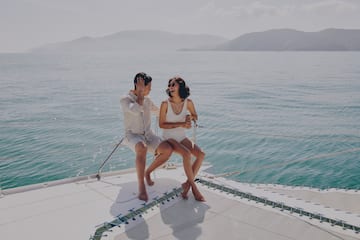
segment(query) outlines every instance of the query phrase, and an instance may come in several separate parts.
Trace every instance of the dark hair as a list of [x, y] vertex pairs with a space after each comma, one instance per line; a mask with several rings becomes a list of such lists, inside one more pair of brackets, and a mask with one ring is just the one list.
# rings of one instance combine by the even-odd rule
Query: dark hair
[[140, 72], [136, 74], [134, 78], [134, 85], [136, 90], [136, 84], [138, 79], [140, 78], [144, 79], [145, 83], [145, 86], [152, 81], [152, 77], [143, 72]]
[[[177, 82], [179, 86], [179, 94], [180, 98], [185, 99], [189, 96], [190, 96], [190, 89], [186, 84], [184, 80], [180, 77], [174, 77], [170, 79], [169, 78], [168, 84], [170, 84], [173, 80]], [[170, 96], [168, 97], [172, 97], [168, 87], [168, 90], [167, 88], [166, 93]]]

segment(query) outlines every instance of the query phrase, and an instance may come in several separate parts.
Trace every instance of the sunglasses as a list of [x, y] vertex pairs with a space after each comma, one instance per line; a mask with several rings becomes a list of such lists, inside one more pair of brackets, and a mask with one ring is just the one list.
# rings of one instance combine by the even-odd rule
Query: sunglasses
[[172, 84], [168, 84], [168, 87], [175, 87], [177, 85], [174, 83], [170, 83]]

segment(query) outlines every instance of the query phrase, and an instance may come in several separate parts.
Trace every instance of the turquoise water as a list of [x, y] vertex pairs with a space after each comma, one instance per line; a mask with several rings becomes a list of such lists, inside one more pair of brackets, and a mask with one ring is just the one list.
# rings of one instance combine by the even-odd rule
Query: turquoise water
[[[0, 187], [4, 189], [68, 177], [95, 173], [100, 165], [121, 138], [123, 133], [122, 116], [119, 100], [132, 86], [132, 79], [136, 72], [144, 71], [153, 76], [151, 98], [158, 104], [166, 98], [165, 89], [168, 79], [174, 75], [181, 75], [191, 87], [191, 97], [195, 102], [201, 127], [197, 129], [197, 143], [207, 152], [206, 160], [212, 164], [211, 172], [217, 174], [239, 171], [229, 178], [245, 182], [273, 183], [321, 187], [360, 188], [360, 52], [173, 52], [166, 53], [70, 55], [0, 54], [0, 82], [1, 86], [0, 103]], [[134, 154], [124, 147], [115, 153], [103, 171], [134, 167]], [[172, 161], [180, 162], [180, 158], [173, 156]]]

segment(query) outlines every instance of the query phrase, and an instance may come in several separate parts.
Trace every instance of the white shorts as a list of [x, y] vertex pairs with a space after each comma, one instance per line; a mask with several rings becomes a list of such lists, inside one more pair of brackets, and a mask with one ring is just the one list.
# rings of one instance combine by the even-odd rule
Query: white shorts
[[142, 142], [148, 147], [148, 151], [155, 154], [156, 150], [162, 141], [162, 139], [158, 136], [152, 133], [145, 136], [146, 135], [140, 134], [126, 133], [123, 143], [125, 145], [135, 152], [135, 147], [137, 143]]
[[172, 129], [164, 129], [163, 132], [163, 138], [166, 139], [173, 139], [180, 143], [183, 140], [187, 137], [184, 129], [182, 128], [174, 128]]

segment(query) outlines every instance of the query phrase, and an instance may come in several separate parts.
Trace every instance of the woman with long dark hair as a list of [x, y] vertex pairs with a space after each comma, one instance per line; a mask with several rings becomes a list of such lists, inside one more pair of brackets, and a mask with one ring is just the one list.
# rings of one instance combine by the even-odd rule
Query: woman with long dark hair
[[[174, 151], [181, 155], [183, 158], [183, 164], [186, 176], [187, 176], [187, 181], [182, 184], [183, 191], [181, 196], [185, 199], [187, 199], [187, 194], [191, 187], [194, 196], [197, 201], [206, 201], [198, 189], [194, 181], [195, 177], [199, 170], [206, 154], [199, 148], [199, 146], [191, 141], [186, 135], [185, 130], [191, 128], [191, 121], [196, 122], [198, 118], [193, 101], [188, 98], [190, 94], [190, 90], [183, 79], [179, 77], [173, 77], [168, 82], [168, 87], [166, 91], [169, 97], [166, 101], [163, 101], [160, 108], [159, 127], [163, 129], [163, 138], [169, 142], [172, 146]], [[150, 173], [159, 166], [154, 165], [150, 165], [146, 172], [146, 178], [149, 185], [153, 184], [150, 178]], [[196, 158], [193, 164], [191, 161], [191, 157], [193, 154]]]

